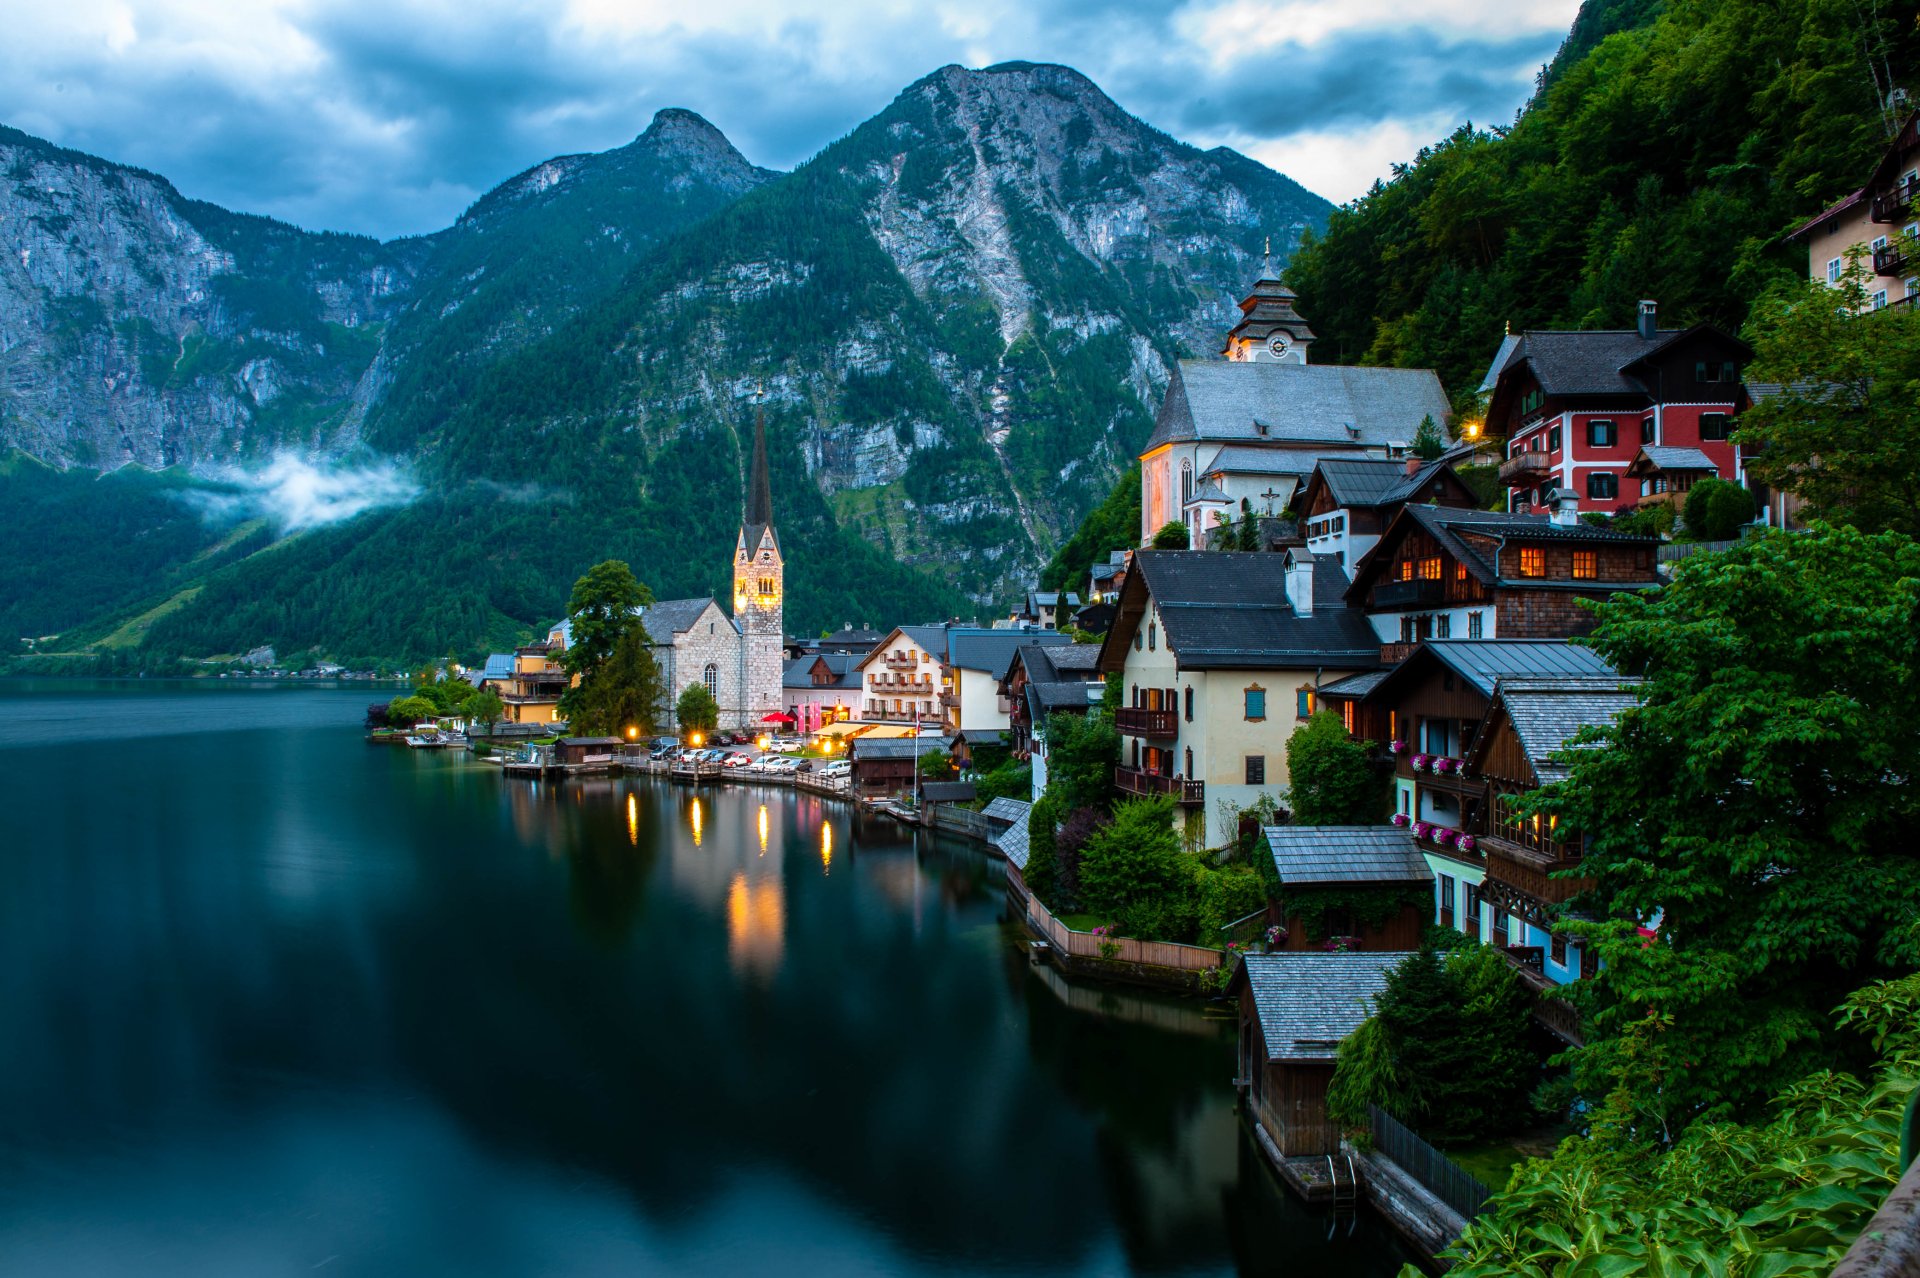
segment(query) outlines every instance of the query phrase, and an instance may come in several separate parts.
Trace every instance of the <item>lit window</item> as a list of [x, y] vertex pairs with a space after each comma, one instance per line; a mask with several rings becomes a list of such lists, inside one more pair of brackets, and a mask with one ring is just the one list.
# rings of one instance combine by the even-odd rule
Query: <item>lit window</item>
[[1315, 710], [1315, 693], [1311, 687], [1297, 689], [1296, 702], [1296, 717], [1303, 719], [1310, 718]]
[[1464, 561], [1456, 562], [1454, 576], [1456, 581], [1465, 581], [1468, 577], [1468, 570]]
[[1249, 721], [1262, 721], [1265, 717], [1264, 689], [1258, 686], [1252, 686], [1244, 689], [1244, 717]]
[[1414, 569], [1413, 561], [1404, 559], [1399, 562], [1397, 574], [1399, 580], [1405, 581], [1413, 579]]
[[1577, 579], [1597, 579], [1597, 562], [1596, 553], [1592, 551], [1574, 551], [1572, 558], [1572, 576]]
[[1537, 547], [1526, 547], [1520, 549], [1520, 575], [1524, 577], [1540, 577], [1545, 575], [1544, 549]]
[[1443, 566], [1441, 558], [1437, 556], [1431, 556], [1422, 559], [1419, 564], [1418, 576], [1423, 580], [1438, 580], [1442, 578]]

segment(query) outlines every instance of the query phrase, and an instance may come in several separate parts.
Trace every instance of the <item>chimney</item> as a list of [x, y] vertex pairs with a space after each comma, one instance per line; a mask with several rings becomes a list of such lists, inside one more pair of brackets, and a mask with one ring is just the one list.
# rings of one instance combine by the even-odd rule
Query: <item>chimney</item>
[[1411, 455], [1405, 459], [1404, 469], [1405, 475], [1410, 478], [1418, 474], [1422, 467], [1424, 461], [1416, 455]]
[[1639, 304], [1638, 319], [1638, 332], [1643, 339], [1652, 340], [1657, 333], [1657, 303], [1652, 300], [1641, 300]]
[[1286, 569], [1286, 588], [1289, 601], [1296, 614], [1302, 616], [1312, 615], [1313, 610], [1313, 587], [1314, 565], [1311, 556], [1296, 557], [1289, 551]]
[[1577, 493], [1572, 488], [1561, 488], [1553, 495], [1550, 518], [1552, 523], [1557, 526], [1568, 527], [1577, 526], [1579, 522], [1579, 501]]

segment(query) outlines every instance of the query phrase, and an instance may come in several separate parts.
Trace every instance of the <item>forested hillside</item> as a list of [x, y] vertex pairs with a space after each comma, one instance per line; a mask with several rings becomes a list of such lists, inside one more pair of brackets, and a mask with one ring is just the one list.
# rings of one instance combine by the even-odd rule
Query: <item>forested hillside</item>
[[1285, 273], [1318, 334], [1317, 360], [1436, 367], [1457, 401], [1479, 383], [1504, 328], [1625, 326], [1641, 297], [1659, 301], [1664, 325], [1708, 320], [1736, 330], [1769, 279], [1805, 272], [1804, 249], [1781, 241], [1787, 231], [1860, 183], [1889, 136], [1883, 98], [1893, 76], [1911, 75], [1920, 45], [1911, 10], [1831, 0], [1671, 0], [1658, 6], [1629, 0], [1588, 0], [1567, 51], [1615, 23], [1640, 23], [1606, 36], [1580, 57], [1555, 64], [1541, 93], [1511, 128], [1466, 127], [1428, 149], [1366, 196], [1332, 215], [1326, 232], [1302, 248]]

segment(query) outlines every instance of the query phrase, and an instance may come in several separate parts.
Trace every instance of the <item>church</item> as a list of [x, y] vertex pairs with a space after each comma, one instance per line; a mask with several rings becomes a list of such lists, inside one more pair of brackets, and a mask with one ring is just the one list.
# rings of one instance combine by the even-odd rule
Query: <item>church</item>
[[704, 683], [719, 707], [719, 727], [729, 730], [755, 729], [782, 709], [784, 638], [784, 563], [773, 519], [764, 416], [757, 415], [743, 521], [734, 548], [731, 575], [733, 594], [731, 615], [712, 596], [656, 602], [643, 610], [642, 617], [666, 693], [662, 730], [676, 729], [675, 707], [682, 692], [694, 682]]
[[1443, 428], [1450, 410], [1440, 380], [1432, 370], [1311, 364], [1307, 355], [1315, 335], [1295, 307], [1296, 295], [1276, 278], [1271, 265], [1239, 306], [1241, 314], [1217, 360], [1181, 360], [1176, 364], [1151, 437], [1139, 457], [1143, 494], [1140, 544], [1148, 544], [1164, 523], [1184, 522], [1194, 548], [1207, 548], [1211, 528], [1249, 512], [1268, 515], [1282, 513], [1320, 460], [1398, 458], [1407, 455], [1425, 417]]

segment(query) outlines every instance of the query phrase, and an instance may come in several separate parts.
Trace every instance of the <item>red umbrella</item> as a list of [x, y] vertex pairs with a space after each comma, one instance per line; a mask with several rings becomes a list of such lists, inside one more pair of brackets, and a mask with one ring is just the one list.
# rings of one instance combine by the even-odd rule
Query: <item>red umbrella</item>
[[794, 717], [791, 713], [775, 712], [764, 716], [762, 722], [769, 723], [783, 722], [788, 723], [794, 722]]

